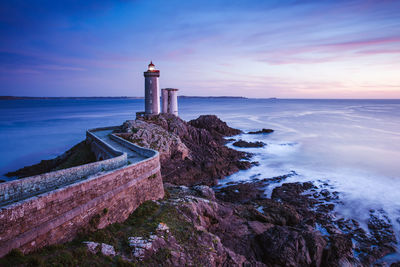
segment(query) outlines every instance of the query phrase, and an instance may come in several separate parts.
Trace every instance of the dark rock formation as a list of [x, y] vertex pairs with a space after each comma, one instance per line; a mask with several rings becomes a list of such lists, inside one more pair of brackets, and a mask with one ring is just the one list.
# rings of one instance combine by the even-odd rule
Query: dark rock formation
[[234, 141], [233, 146], [240, 147], [252, 148], [253, 147], [264, 147], [266, 144], [262, 142], [258, 141], [254, 142], [249, 142], [242, 140], [240, 140], [235, 142]]
[[240, 134], [242, 131], [230, 127], [224, 122], [220, 120], [217, 116], [213, 115], [203, 115], [198, 118], [194, 120], [189, 121], [189, 124], [197, 128], [199, 128], [208, 130], [213, 137], [221, 142], [222, 142], [223, 138]]
[[43, 160], [39, 163], [34, 165], [24, 167], [16, 171], [5, 174], [5, 176], [10, 177], [15, 177], [22, 178], [30, 176], [37, 175], [44, 173], [72, 167], [94, 162], [96, 161], [96, 156], [91, 150], [90, 145], [86, 144], [86, 142], [82, 141], [61, 155], [53, 159], [47, 160]]
[[[155, 124], [160, 127], [170, 134], [174, 134], [174, 138], [178, 139], [177, 143], [182, 142], [188, 150], [187, 156], [182, 157], [182, 151], [174, 148], [183, 146], [174, 145], [167, 155], [161, 157], [162, 174], [165, 182], [189, 186], [202, 184], [207, 185], [215, 185], [218, 179], [222, 178], [240, 170], [251, 168], [250, 162], [241, 160], [249, 155], [246, 153], [237, 151], [224, 146], [225, 141], [223, 137], [239, 134], [240, 130], [231, 128], [215, 116], [211, 115], [201, 116], [198, 119], [187, 122], [171, 114], [162, 114], [155, 116], [149, 116], [141, 119], [150, 127]], [[155, 148], [149, 145], [149, 147], [160, 150], [160, 145], [151, 141], [151, 134], [144, 134], [142, 130], [134, 127], [143, 127], [143, 123], [132, 121], [126, 121], [121, 129], [126, 133], [120, 136], [130, 141], [143, 140], [142, 145], [155, 144]]]
[[273, 266], [321, 266], [321, 261], [323, 252], [326, 242], [319, 232], [308, 231], [282, 226], [274, 226], [265, 232], [257, 236], [258, 244], [263, 252], [262, 257], [263, 262]]
[[263, 128], [262, 130], [256, 131], [251, 131], [247, 133], [249, 134], [268, 134], [273, 132], [275, 131], [271, 129], [267, 129]]
[[[246, 219], [257, 234], [252, 242], [252, 247], [260, 249], [257, 259], [270, 266], [369, 266], [384, 256], [394, 252], [396, 247], [396, 240], [392, 225], [390, 221], [383, 210], [371, 210], [368, 225], [369, 233], [362, 229], [357, 221], [350, 219], [336, 219], [332, 212], [335, 205], [340, 202], [338, 191], [329, 192], [326, 185], [318, 187], [309, 182], [303, 183], [284, 183], [273, 190], [270, 200], [263, 195], [263, 189], [269, 184], [280, 182], [287, 177], [283, 176], [270, 179], [255, 179], [251, 182], [231, 184], [221, 188], [216, 188], [216, 195], [218, 199], [235, 203], [237, 214]], [[263, 213], [257, 215], [251, 205]]]

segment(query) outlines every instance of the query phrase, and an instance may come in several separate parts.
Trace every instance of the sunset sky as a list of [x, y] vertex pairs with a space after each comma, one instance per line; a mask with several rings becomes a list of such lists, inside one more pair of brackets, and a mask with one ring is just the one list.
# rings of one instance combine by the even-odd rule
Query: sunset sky
[[161, 72], [160, 87], [178, 87], [181, 95], [223, 95], [257, 97], [302, 98], [400, 98], [400, 1], [281, 1], [236, 1], [232, 0], [190, 1], [167, 0], [125, 1], [3, 0], [0, 4], [0, 95], [31, 96], [144, 96], [144, 80], [143, 73], [151, 59]]

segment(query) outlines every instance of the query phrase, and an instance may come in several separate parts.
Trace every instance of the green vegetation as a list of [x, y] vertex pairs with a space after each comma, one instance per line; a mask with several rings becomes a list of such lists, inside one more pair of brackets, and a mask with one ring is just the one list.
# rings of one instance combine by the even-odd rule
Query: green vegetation
[[[147, 201], [138, 208], [122, 223], [114, 223], [103, 229], [93, 231], [87, 230], [81, 233], [72, 241], [64, 244], [48, 246], [26, 255], [24, 255], [18, 250], [13, 250], [6, 256], [0, 259], [0, 266], [159, 266], [165, 263], [166, 260], [171, 257], [171, 251], [167, 248], [160, 249], [151, 258], [141, 262], [137, 261], [130, 262], [123, 260], [121, 256], [110, 257], [102, 255], [101, 253], [93, 254], [87, 250], [84, 241], [90, 241], [112, 245], [116, 252], [132, 259], [132, 249], [129, 247], [128, 238], [134, 236], [148, 237], [155, 232], [157, 227], [160, 222], [166, 223], [170, 229], [170, 233], [174, 236], [179, 244], [184, 248], [186, 252], [200, 258], [205, 256], [204, 251], [196, 245], [197, 233], [192, 224], [186, 221], [183, 217], [182, 213], [173, 205], [166, 201], [162, 201], [161, 204], [151, 201]], [[92, 218], [92, 224], [96, 224], [102, 215], [110, 212], [105, 208], [102, 213], [97, 215]]]
[[157, 174], [153, 174], [149, 176], [148, 179], [155, 179], [157, 176]]
[[53, 159], [49, 160], [42, 160], [40, 163], [22, 168], [14, 172], [9, 172], [4, 176], [22, 178], [30, 176], [37, 175], [48, 172], [64, 169], [94, 162], [96, 161], [96, 156], [91, 150], [91, 146], [84, 141], [82, 141], [63, 154]]
[[69, 154], [67, 150], [68, 155], [67, 155], [66, 159], [62, 162], [56, 167], [52, 170], [57, 170], [64, 169], [76, 166], [87, 164], [96, 161], [96, 157], [94, 153], [92, 151], [90, 145], [83, 141], [75, 146], [71, 149]]
[[154, 150], [157, 150], [159, 147], [157, 142], [155, 142], [157, 141], [153, 142], [150, 144], [150, 148]]

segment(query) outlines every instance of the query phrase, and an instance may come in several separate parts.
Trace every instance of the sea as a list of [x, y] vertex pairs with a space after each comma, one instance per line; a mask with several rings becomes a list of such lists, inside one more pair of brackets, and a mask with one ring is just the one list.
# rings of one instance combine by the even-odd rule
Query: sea
[[[328, 183], [332, 190], [340, 192], [341, 203], [336, 209], [341, 216], [354, 218], [366, 224], [371, 209], [384, 210], [394, 226], [399, 239], [400, 230], [400, 100], [334, 100], [302, 99], [256, 99], [234, 98], [179, 98], [179, 116], [185, 120], [194, 119], [203, 114], [214, 114], [226, 122], [232, 127], [241, 129], [244, 133], [234, 138], [250, 141], [261, 141], [267, 144], [264, 148], [246, 148], [240, 149], [254, 154], [252, 160], [260, 163], [248, 170], [236, 173], [222, 180], [222, 184], [231, 181], [245, 181], [254, 177], [265, 178], [293, 173], [285, 182], [310, 181], [317, 183]], [[0, 176], [7, 172], [48, 159], [56, 157], [75, 144], [85, 139], [85, 131], [91, 128], [121, 124], [126, 120], [134, 119], [136, 112], [144, 110], [144, 101], [140, 99], [31, 99], [29, 100], [0, 100]], [[245, 132], [268, 128], [274, 129], [273, 134], [257, 135], [245, 134]], [[266, 194], [270, 194], [273, 188], [266, 188]]]

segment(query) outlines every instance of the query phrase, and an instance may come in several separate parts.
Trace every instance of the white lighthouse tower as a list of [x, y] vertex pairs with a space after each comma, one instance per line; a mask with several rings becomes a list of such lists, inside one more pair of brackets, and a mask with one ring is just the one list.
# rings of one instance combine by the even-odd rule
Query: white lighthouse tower
[[156, 115], [160, 113], [160, 105], [159, 86], [158, 79], [160, 75], [160, 71], [155, 69], [155, 65], [151, 62], [148, 66], [148, 71], [144, 72], [145, 82], [145, 114], [147, 114]]

